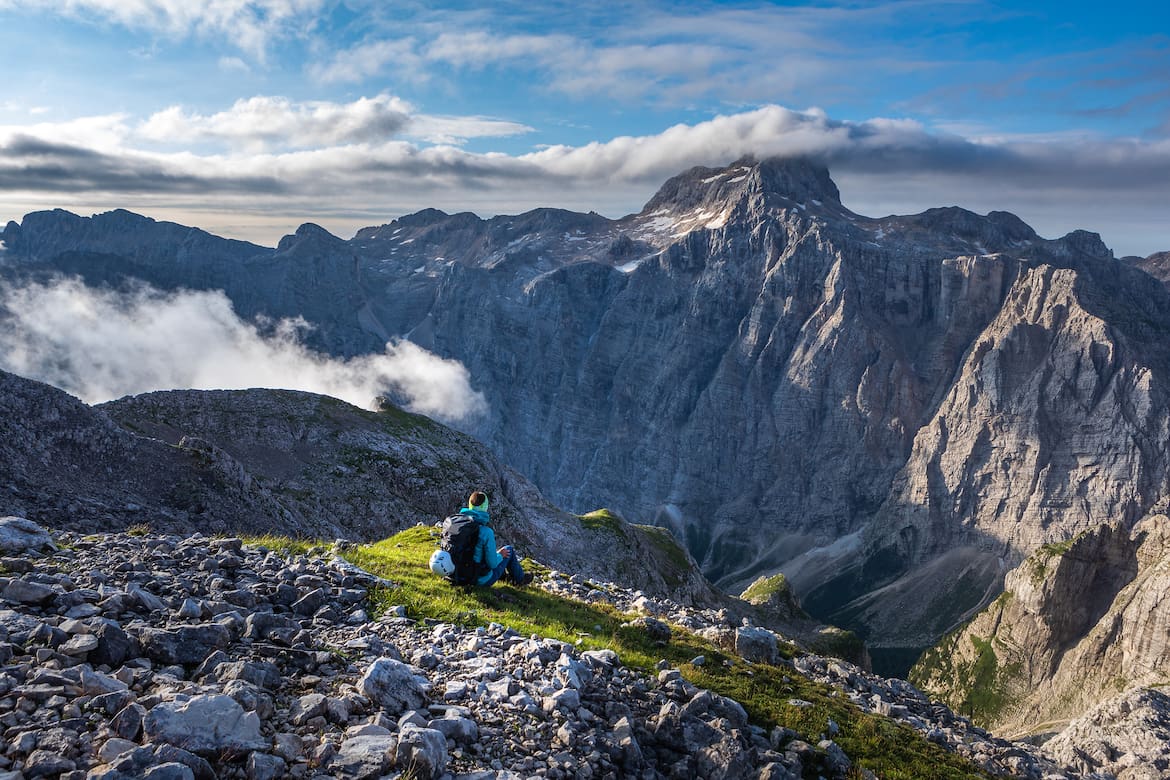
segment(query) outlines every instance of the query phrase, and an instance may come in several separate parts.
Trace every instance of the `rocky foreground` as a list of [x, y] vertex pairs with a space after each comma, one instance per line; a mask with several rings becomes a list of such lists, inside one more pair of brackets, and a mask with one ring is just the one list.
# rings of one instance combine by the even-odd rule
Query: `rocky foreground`
[[[69, 780], [139, 778], [456, 778], [744, 778], [859, 777], [833, 738], [837, 725], [828, 721], [815, 746], [784, 727], [769, 732], [751, 724], [739, 703], [693, 686], [674, 669], [662, 668], [653, 676], [625, 667], [612, 651], [584, 651], [563, 642], [520, 635], [503, 625], [471, 628], [413, 620], [401, 606], [371, 618], [368, 591], [384, 582], [332, 555], [286, 555], [233, 538], [114, 534], [92, 537], [49, 533], [27, 520], [6, 517], [0, 530], [0, 722], [6, 747], [0, 759], [0, 780], [45, 777]], [[1091, 741], [1099, 763], [1069, 747], [1078, 767], [1067, 771], [1034, 747], [995, 739], [902, 681], [881, 679], [835, 659], [802, 656], [793, 670], [836, 687], [864, 709], [898, 719], [995, 774], [1030, 778], [1170, 776], [1148, 750], [1117, 775], [1088, 773], [1125, 755], [1126, 731], [1098, 712], [1098, 728], [1080, 723], [1079, 741]], [[609, 600], [625, 610], [642, 611], [645, 630], [669, 636], [668, 622], [725, 641], [751, 660], [776, 662], [776, 636], [760, 628], [731, 626], [718, 612], [691, 610], [605, 584], [553, 572], [540, 586], [566, 597]]]

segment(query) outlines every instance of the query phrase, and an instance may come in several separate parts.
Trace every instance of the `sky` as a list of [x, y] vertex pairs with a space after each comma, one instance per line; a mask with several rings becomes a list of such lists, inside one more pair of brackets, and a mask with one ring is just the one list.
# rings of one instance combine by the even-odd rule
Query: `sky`
[[1162, 2], [1005, 2], [986, 0], [894, 0], [871, 2], [740, 2], [643, 0], [636, 2], [377, 2], [373, 0], [0, 0], [0, 221], [58, 206], [86, 215], [119, 207], [271, 246], [302, 222], [313, 221], [342, 236], [427, 207], [491, 216], [549, 205], [617, 217], [640, 209], [665, 179], [694, 165], [723, 166], [744, 155], [812, 155], [827, 162], [848, 207], [869, 216], [917, 212], [936, 205], [1013, 211], [1048, 238], [1079, 228], [1097, 231], [1118, 256], [1170, 250], [1170, 4]]

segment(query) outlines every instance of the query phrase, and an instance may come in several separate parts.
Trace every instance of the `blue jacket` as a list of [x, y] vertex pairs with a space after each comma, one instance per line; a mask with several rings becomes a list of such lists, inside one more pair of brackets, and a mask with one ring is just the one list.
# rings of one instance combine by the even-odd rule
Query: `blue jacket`
[[498, 552], [489, 514], [485, 511], [468, 508], [461, 509], [459, 514], [473, 517], [480, 525], [478, 540], [473, 560], [478, 564], [483, 562], [488, 571], [477, 580], [478, 585], [485, 585], [493, 581], [493, 571], [503, 562], [503, 558]]

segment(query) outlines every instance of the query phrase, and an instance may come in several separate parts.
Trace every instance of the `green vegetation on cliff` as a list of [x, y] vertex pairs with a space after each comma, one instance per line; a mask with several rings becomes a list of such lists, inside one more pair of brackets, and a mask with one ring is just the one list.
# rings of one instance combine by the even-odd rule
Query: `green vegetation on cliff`
[[578, 517], [583, 525], [592, 530], [605, 530], [624, 537], [623, 521], [609, 509], [602, 508]]
[[[794, 730], [815, 745], [831, 718], [841, 729], [835, 739], [858, 766], [873, 772], [885, 780], [983, 778], [987, 776], [965, 760], [929, 742], [912, 729], [893, 720], [861, 712], [836, 691], [810, 681], [787, 667], [752, 664], [730, 655], [708, 641], [675, 625], [671, 640], [662, 648], [640, 631], [622, 626], [633, 617], [608, 606], [567, 600], [537, 588], [518, 589], [508, 586], [467, 590], [455, 588], [430, 572], [426, 562], [435, 547], [434, 530], [421, 525], [374, 544], [351, 548], [342, 553], [347, 560], [394, 583], [370, 594], [376, 610], [404, 604], [412, 617], [434, 619], [468, 625], [505, 624], [523, 634], [535, 634], [577, 644], [581, 649], [614, 649], [625, 665], [651, 673], [660, 658], [679, 669], [690, 682], [742, 702], [753, 722], [767, 728], [778, 724]], [[689, 663], [700, 654], [707, 659], [701, 667]], [[603, 514], [588, 522], [607, 523]], [[808, 702], [809, 706], [792, 704], [793, 699]], [[663, 531], [663, 544], [674, 540]]]
[[[945, 637], [932, 648], [925, 652], [911, 670], [909, 677], [910, 681], [946, 703], [978, 725], [985, 726], [991, 725], [1012, 701], [1011, 687], [1021, 671], [1020, 662], [1001, 664], [994, 646], [997, 640], [970, 635], [972, 651], [965, 651], [958, 643], [968, 627], [964, 626]], [[1010, 592], [1005, 592], [996, 603], [1006, 603], [1011, 597]]]
[[743, 592], [740, 597], [744, 600], [757, 605], [762, 604], [776, 597], [786, 601], [791, 601], [792, 597], [790, 587], [785, 577], [781, 572], [769, 577], [761, 577], [751, 583]]

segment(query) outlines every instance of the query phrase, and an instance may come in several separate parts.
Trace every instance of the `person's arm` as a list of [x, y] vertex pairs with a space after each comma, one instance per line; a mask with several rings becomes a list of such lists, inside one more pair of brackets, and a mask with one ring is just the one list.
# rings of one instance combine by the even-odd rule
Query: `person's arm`
[[481, 560], [486, 564], [487, 568], [494, 569], [504, 560], [496, 548], [494, 532], [489, 526], [481, 526], [480, 531], [480, 537], [479, 541], [482, 552]]

